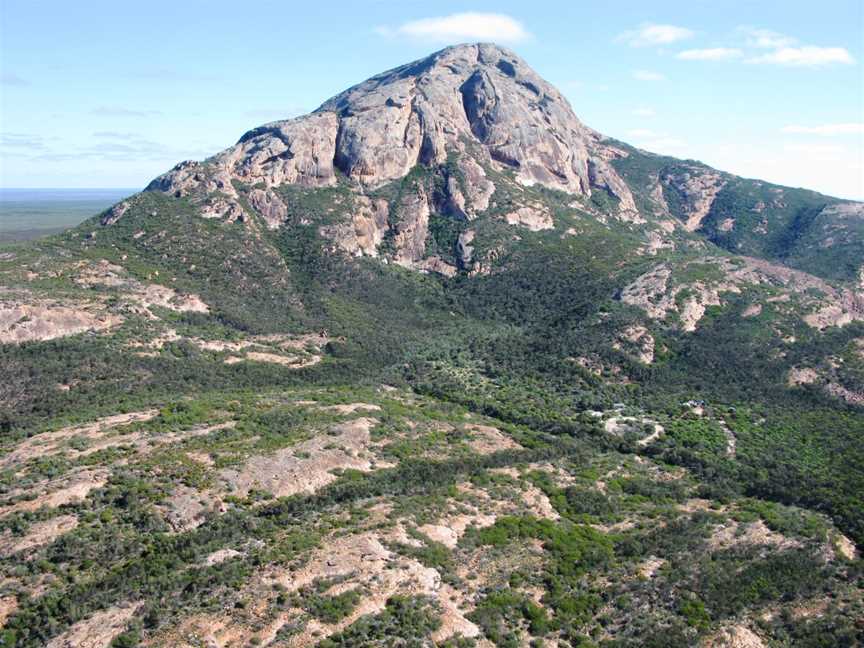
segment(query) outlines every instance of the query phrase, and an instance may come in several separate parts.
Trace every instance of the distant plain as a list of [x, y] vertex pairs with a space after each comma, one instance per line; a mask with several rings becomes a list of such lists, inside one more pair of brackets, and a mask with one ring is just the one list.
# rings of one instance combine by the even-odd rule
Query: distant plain
[[38, 189], [24, 189], [10, 188], [0, 190], [0, 241], [30, 240], [58, 232], [73, 226], [107, 208], [125, 196], [135, 193], [136, 189], [108, 188], [84, 189], [66, 189], [60, 188]]

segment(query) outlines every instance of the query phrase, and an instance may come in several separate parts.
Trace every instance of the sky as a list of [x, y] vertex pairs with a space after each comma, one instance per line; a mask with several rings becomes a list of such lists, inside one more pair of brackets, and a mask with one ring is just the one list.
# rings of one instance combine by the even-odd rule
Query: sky
[[422, 57], [449, 44], [489, 40], [509, 47], [567, 96], [579, 118], [593, 129], [651, 151], [699, 160], [729, 172], [852, 199], [864, 199], [864, 2], [860, 0], [788, 0], [570, 1], [422, 2], [411, 0], [237, 2], [185, 0], [136, 2], [0, 0], [0, 187], [141, 187], [182, 159], [201, 159], [229, 146], [252, 126], [309, 112], [336, 93], [379, 72]]

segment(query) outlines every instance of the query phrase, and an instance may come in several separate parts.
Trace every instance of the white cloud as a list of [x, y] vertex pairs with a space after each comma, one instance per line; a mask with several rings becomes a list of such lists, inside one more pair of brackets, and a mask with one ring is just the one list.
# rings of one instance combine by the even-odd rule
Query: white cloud
[[697, 49], [685, 50], [677, 54], [676, 58], [683, 60], [716, 61], [730, 60], [739, 58], [743, 56], [742, 50], [735, 48], [729, 48], [719, 47], [717, 48]]
[[744, 34], [748, 45], [752, 47], [763, 49], [777, 49], [790, 46], [796, 43], [796, 39], [771, 30], [748, 27], [740, 27], [738, 31]]
[[[796, 38], [770, 30], [745, 26], [737, 28], [737, 33], [741, 36], [748, 52], [746, 63], [774, 65], [793, 67], [817, 67], [833, 64], [855, 64], [855, 59], [845, 47], [825, 47], [805, 44], [801, 45]], [[714, 48], [683, 50], [676, 55], [677, 59], [713, 61], [740, 59], [744, 58], [744, 50], [736, 47], [718, 47]]]
[[530, 34], [518, 20], [504, 14], [468, 12], [452, 14], [447, 16], [426, 18], [404, 23], [395, 28], [385, 26], [376, 28], [377, 33], [387, 36], [402, 36], [421, 40], [452, 43], [466, 41], [520, 42], [529, 38]]
[[655, 110], [645, 107], [637, 107], [631, 111], [631, 114], [638, 117], [652, 117], [656, 115]]
[[672, 25], [646, 23], [634, 30], [627, 31], [621, 34], [616, 38], [616, 42], [623, 42], [633, 47], [641, 47], [662, 45], [666, 45], [685, 40], [694, 36], [694, 32], [689, 29]]
[[802, 67], [816, 67], [835, 63], [844, 64], [852, 64], [856, 62], [847, 49], [839, 47], [802, 46], [800, 47], [783, 47], [762, 55], [749, 59], [749, 63]]
[[834, 136], [845, 135], [864, 134], [864, 122], [856, 123], [843, 123], [825, 124], [814, 126], [792, 125], [785, 126], [781, 129], [784, 133], [827, 136]]
[[748, 47], [770, 51], [747, 59], [747, 63], [766, 64], [805, 67], [816, 67], [835, 63], [844, 64], [852, 64], [856, 61], [845, 47], [826, 47], [811, 45], [800, 45], [798, 39], [787, 35], [770, 30], [745, 26], [738, 28], [738, 32], [742, 34]]
[[662, 74], [657, 72], [645, 70], [637, 70], [633, 72], [633, 77], [638, 80], [643, 81], [663, 81], [667, 78]]

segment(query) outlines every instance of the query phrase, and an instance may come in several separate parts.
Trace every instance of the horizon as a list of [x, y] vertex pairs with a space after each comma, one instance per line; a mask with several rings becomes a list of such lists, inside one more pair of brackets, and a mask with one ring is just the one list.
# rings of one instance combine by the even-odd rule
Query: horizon
[[[742, 1], [721, 8], [681, 6], [668, 2], [649, 8], [625, 2], [612, 17], [597, 7], [573, 7], [543, 2], [528, 13], [516, 2], [443, 3], [431, 14], [383, 0], [364, 7], [344, 6], [339, 13], [312, 7], [279, 7], [263, 1], [243, 11], [245, 16], [265, 8], [274, 19], [260, 25], [260, 47], [254, 50], [237, 41], [236, 12], [229, 3], [215, 3], [203, 18], [196, 3], [171, 8], [176, 15], [170, 26], [158, 19], [162, 12], [95, 2], [79, 8], [52, 3], [49, 13], [23, 2], [8, 1], [3, 4], [0, 152], [0, 186], [7, 189], [140, 189], [183, 159], [203, 159], [232, 145], [246, 131], [261, 124], [309, 113], [326, 99], [374, 75], [462, 42], [491, 41], [514, 51], [564, 95], [581, 121], [603, 134], [654, 153], [697, 160], [728, 173], [854, 200], [864, 200], [864, 83], [859, 65], [864, 53], [859, 30], [864, 10], [858, 2], [834, 0], [816, 11], [803, 2], [787, 3], [782, 14]], [[186, 16], [201, 18], [199, 30], [184, 30]], [[225, 55], [217, 60], [211, 54], [212, 42], [223, 43]], [[286, 47], [280, 26], [289, 24], [293, 47]]]

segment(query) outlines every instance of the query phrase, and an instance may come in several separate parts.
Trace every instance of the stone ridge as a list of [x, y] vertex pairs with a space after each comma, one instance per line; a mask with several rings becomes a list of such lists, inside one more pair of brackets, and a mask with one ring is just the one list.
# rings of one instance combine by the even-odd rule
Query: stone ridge
[[[431, 166], [443, 164], [451, 153], [472, 158], [473, 166], [512, 169], [518, 182], [528, 185], [537, 184], [576, 195], [590, 195], [592, 188], [602, 188], [617, 196], [622, 213], [637, 211], [628, 187], [607, 162], [619, 153], [598, 134], [581, 123], [564, 97], [511, 51], [488, 43], [449, 47], [428, 57], [373, 77], [324, 102], [314, 113], [298, 118], [270, 123], [245, 133], [236, 145], [201, 163], [185, 161], [152, 182], [147, 189], [194, 196], [208, 195], [208, 214], [240, 217], [232, 180], [269, 189], [286, 183], [314, 187], [335, 185], [338, 171], [354, 181], [360, 191], [405, 177], [417, 164]], [[258, 200], [277, 216], [280, 210], [269, 196]]]

